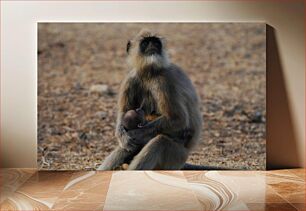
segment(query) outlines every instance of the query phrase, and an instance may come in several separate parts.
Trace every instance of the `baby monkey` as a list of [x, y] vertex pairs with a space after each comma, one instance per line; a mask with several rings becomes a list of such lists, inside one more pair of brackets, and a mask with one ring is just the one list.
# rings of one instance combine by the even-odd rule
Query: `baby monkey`
[[[127, 111], [123, 117], [122, 122], [123, 127], [128, 131], [131, 130], [144, 127], [148, 122], [153, 120], [158, 117], [154, 115], [147, 115], [146, 117], [144, 111], [140, 108], [139, 108], [135, 110], [131, 110]], [[127, 161], [128, 163], [125, 163], [120, 166], [117, 167], [118, 170], [127, 170], [128, 168], [128, 164], [131, 161]]]

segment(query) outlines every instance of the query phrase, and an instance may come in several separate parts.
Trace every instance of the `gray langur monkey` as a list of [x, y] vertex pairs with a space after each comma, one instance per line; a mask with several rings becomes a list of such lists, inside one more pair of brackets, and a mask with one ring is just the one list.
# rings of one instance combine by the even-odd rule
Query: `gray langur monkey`
[[[195, 89], [190, 80], [180, 67], [170, 62], [166, 50], [164, 39], [148, 31], [141, 31], [134, 39], [129, 41], [127, 45], [128, 62], [131, 67], [131, 69], [121, 86], [119, 94], [117, 124], [115, 134], [119, 141], [119, 145], [104, 161], [98, 170], [112, 170], [125, 163], [129, 163], [128, 170], [178, 170], [183, 168], [190, 152], [199, 141], [200, 133], [202, 126], [202, 117], [199, 108], [199, 100]], [[138, 125], [136, 129], [128, 129], [123, 126], [124, 120], [126, 113], [136, 109], [141, 109], [148, 120], [144, 125]]]

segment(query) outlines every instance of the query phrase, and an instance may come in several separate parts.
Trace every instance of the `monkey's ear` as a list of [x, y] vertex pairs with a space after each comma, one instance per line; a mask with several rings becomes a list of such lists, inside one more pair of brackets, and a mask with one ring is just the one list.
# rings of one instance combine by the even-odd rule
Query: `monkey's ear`
[[127, 43], [126, 50], [126, 51], [128, 54], [131, 46], [131, 42], [130, 39]]

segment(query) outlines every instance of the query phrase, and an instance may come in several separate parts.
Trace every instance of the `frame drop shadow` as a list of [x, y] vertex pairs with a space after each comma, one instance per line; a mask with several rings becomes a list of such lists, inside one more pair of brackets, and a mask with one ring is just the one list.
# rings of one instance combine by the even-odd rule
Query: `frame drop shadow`
[[295, 134], [289, 102], [284, 75], [275, 33], [275, 29], [267, 24], [267, 44], [266, 48], [267, 52], [267, 98], [267, 136], [266, 149], [267, 163], [266, 168], [269, 169], [298, 167], [299, 162], [297, 148], [297, 139]]

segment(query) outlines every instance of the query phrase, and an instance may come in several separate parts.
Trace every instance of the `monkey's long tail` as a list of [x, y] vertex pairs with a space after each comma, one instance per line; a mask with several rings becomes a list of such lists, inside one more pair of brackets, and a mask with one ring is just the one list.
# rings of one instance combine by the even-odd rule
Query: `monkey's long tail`
[[242, 169], [236, 169], [223, 167], [209, 166], [195, 165], [187, 163], [186, 162], [181, 170], [244, 170]]

